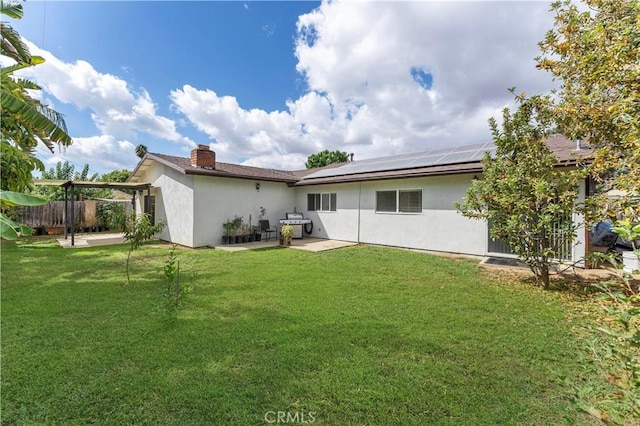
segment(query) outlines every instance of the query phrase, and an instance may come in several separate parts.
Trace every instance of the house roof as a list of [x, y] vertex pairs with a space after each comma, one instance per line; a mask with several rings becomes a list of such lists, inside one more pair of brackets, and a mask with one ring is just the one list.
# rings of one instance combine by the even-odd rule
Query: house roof
[[[493, 143], [484, 143], [422, 152], [343, 163], [336, 163], [320, 168], [291, 171], [254, 167], [220, 162], [216, 162], [215, 169], [208, 169], [191, 166], [190, 158], [172, 156], [155, 153], [147, 153], [132, 173], [129, 182], [140, 182], [145, 172], [155, 161], [185, 174], [260, 180], [282, 182], [294, 186], [300, 186], [416, 177], [468, 173], [481, 173], [483, 168], [481, 160], [485, 152], [496, 152]], [[592, 150], [588, 148], [577, 149], [576, 143], [561, 135], [548, 136], [547, 143], [556, 157], [560, 166], [569, 166], [577, 164], [579, 160], [590, 155]]]
[[129, 180], [133, 182], [140, 180], [145, 170], [155, 161], [165, 165], [173, 169], [185, 174], [225, 177], [271, 181], [290, 183], [294, 183], [299, 179], [294, 172], [240, 165], [220, 162], [216, 162], [215, 169], [208, 169], [191, 166], [190, 158], [173, 156], [155, 153], [147, 153], [140, 163], [135, 168]]
[[[299, 179], [294, 185], [300, 186], [388, 179], [394, 179], [438, 175], [444, 175], [482, 172], [483, 168], [481, 161], [486, 152], [495, 153], [495, 146], [492, 142], [483, 144], [463, 146], [388, 157], [378, 158], [348, 163], [330, 170], [315, 171]], [[569, 166], [577, 164], [579, 160], [592, 154], [591, 148], [582, 147], [578, 151], [576, 142], [568, 139], [562, 135], [552, 135], [547, 138], [547, 143], [557, 159], [559, 166]]]

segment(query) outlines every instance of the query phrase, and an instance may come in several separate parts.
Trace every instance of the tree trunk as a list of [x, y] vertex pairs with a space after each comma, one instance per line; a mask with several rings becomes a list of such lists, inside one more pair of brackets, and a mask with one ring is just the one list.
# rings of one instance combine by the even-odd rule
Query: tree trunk
[[541, 278], [544, 284], [544, 289], [547, 290], [549, 289], [550, 285], [549, 266], [548, 261], [544, 261], [541, 266], [540, 270]]
[[133, 246], [130, 246], [127, 256], [126, 265], [127, 285], [131, 284], [130, 283], [129, 264], [131, 254], [133, 250]]

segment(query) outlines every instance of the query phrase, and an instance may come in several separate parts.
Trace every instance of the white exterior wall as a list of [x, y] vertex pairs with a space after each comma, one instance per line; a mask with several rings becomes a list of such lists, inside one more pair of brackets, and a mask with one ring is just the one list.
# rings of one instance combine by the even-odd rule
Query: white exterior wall
[[[363, 184], [363, 196], [361, 227], [361, 241], [364, 242], [430, 250], [479, 255], [485, 255], [487, 248], [487, 226], [485, 221], [469, 219], [458, 213], [453, 202], [462, 201], [473, 177], [472, 175], [451, 175], [399, 180], [374, 182]], [[422, 189], [422, 213], [375, 213], [376, 191], [396, 189]]]
[[[313, 231], [311, 235], [314, 237], [357, 242], [358, 241], [359, 187], [359, 183], [350, 183], [346, 184], [308, 186], [297, 188], [296, 197], [296, 204], [299, 211], [303, 212], [305, 217], [313, 221]], [[337, 193], [337, 198], [336, 202], [337, 208], [336, 212], [324, 211], [307, 211], [307, 193]]]
[[[280, 228], [279, 219], [284, 218], [286, 212], [296, 210], [314, 221], [313, 237], [465, 254], [486, 255], [488, 248], [488, 232], [486, 221], [465, 218], [456, 211], [454, 203], [463, 199], [474, 175], [451, 175], [340, 184], [307, 186], [292, 188], [283, 183], [245, 179], [185, 175], [165, 166], [156, 163], [148, 170], [143, 180], [152, 184], [151, 194], [155, 196], [156, 220], [164, 220], [167, 224], [159, 238], [186, 246], [195, 247], [220, 244], [223, 233], [222, 224], [237, 215], [248, 221], [251, 214], [252, 225], [258, 225], [260, 207], [265, 206], [270, 224]], [[422, 189], [422, 213], [376, 213], [376, 190]], [[307, 211], [307, 197], [308, 193], [337, 193], [337, 212]], [[582, 259], [586, 253], [584, 226], [577, 230], [577, 243], [573, 249], [573, 259]], [[585, 199], [585, 183], [580, 186], [579, 203]], [[145, 192], [138, 195], [138, 212], [144, 196]], [[574, 221], [582, 223], [582, 216], [574, 213]], [[255, 189], [259, 181], [260, 191]]]
[[[165, 226], [159, 237], [160, 239], [173, 242], [182, 245], [192, 247], [194, 238], [194, 220], [193, 209], [194, 201], [193, 180], [192, 176], [185, 175], [161, 164], [154, 163], [143, 177], [143, 181], [150, 182], [152, 186], [151, 195], [155, 197], [155, 221], [165, 221]], [[136, 212], [141, 213], [146, 191], [138, 194], [136, 206]]]
[[[195, 218], [193, 225], [194, 237], [192, 247], [198, 247], [210, 245], [220, 245], [224, 231], [222, 224], [236, 215], [244, 217], [244, 221], [248, 223], [251, 214], [251, 224], [257, 226], [259, 218], [261, 206], [267, 209], [265, 219], [269, 220], [271, 225], [275, 225], [279, 228], [279, 219], [284, 218], [286, 212], [295, 209], [295, 190], [289, 187], [284, 183], [244, 179], [201, 176], [193, 176], [194, 180], [195, 198], [194, 210]], [[260, 191], [256, 190], [256, 183], [260, 183]]]
[[[355, 183], [298, 187], [296, 197], [298, 206], [303, 205], [302, 211], [314, 222], [313, 236], [324, 238], [438, 251], [479, 255], [487, 254], [487, 227], [484, 221], [465, 218], [456, 211], [453, 203], [462, 200], [473, 176], [469, 175], [452, 175]], [[421, 213], [375, 213], [376, 190], [422, 189], [422, 197], [423, 209]], [[308, 193], [326, 193], [337, 193], [337, 212], [307, 212], [306, 207]]]

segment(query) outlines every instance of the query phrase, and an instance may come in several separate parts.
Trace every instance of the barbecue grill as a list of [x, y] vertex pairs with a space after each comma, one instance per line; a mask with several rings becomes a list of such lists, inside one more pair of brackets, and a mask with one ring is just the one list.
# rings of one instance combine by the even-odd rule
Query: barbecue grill
[[[303, 238], [303, 226], [305, 226], [305, 232], [308, 228], [307, 225], [310, 225], [312, 231], [313, 227], [312, 219], [304, 218], [303, 213], [299, 212], [286, 212], [286, 219], [282, 219], [278, 222], [282, 225], [291, 225], [294, 231], [293, 238], [299, 239]], [[306, 233], [311, 233], [311, 230]]]

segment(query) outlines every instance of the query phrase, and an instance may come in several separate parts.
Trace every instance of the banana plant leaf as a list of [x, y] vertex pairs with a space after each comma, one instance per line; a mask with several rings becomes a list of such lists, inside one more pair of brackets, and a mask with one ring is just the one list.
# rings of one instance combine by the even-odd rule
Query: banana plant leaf
[[0, 213], [0, 237], [4, 239], [11, 240], [15, 240], [18, 236], [23, 235], [27, 236], [33, 234], [33, 229], [25, 225], [16, 222], [12, 220], [2, 213]]
[[[9, 191], [0, 191], [0, 201], [3, 206], [11, 207], [12, 206], [32, 206], [43, 205], [47, 203], [45, 199], [27, 194], [20, 193]], [[34, 231], [25, 225], [18, 223], [7, 217], [4, 213], [0, 213], [0, 237], [9, 240], [14, 240], [21, 235], [31, 235]]]
[[35, 196], [27, 194], [10, 191], [0, 191], [0, 202], [7, 206], [35, 206], [47, 204], [47, 200], [40, 197]]

